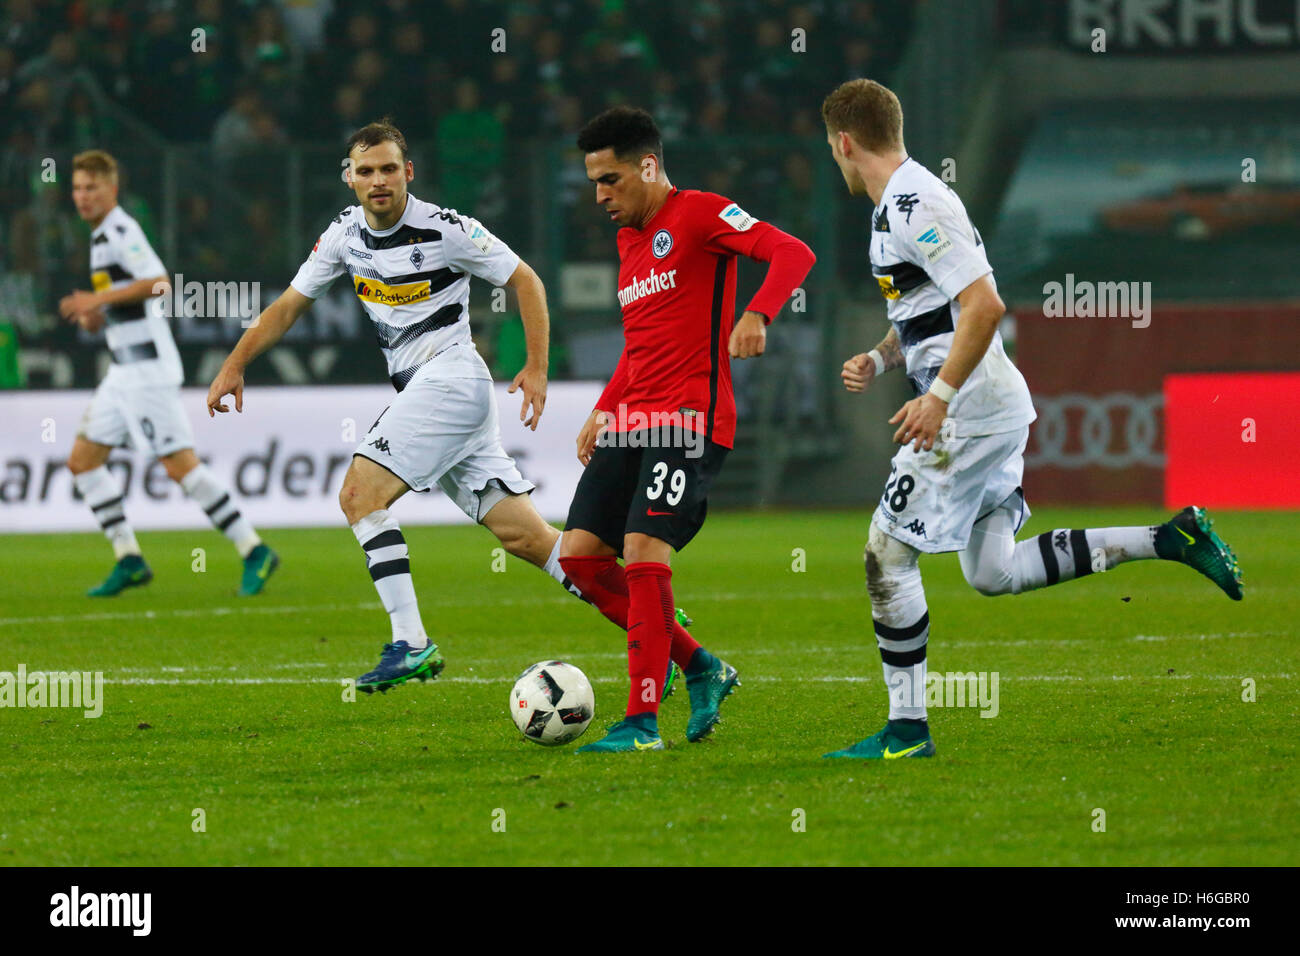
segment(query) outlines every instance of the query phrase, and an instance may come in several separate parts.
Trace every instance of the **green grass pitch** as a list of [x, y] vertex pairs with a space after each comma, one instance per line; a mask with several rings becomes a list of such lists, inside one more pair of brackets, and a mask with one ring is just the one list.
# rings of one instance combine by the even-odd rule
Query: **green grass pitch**
[[[156, 581], [111, 601], [81, 597], [109, 569], [111, 552], [99, 534], [0, 537], [0, 669], [104, 672], [104, 714], [94, 720], [73, 709], [0, 709], [0, 863], [10, 865], [593, 864], [1295, 865], [1300, 801], [1295, 761], [1300, 693], [1296, 641], [1299, 514], [1217, 514], [1217, 529], [1238, 552], [1246, 575], [1246, 601], [1236, 604], [1189, 568], [1152, 560], [1023, 596], [985, 599], [964, 583], [954, 554], [922, 560], [931, 616], [930, 670], [999, 673], [999, 714], [989, 720], [973, 707], [930, 710], [938, 758], [880, 763], [820, 760], [820, 755], [878, 730], [887, 707], [864, 588], [861, 556], [869, 512], [716, 514], [675, 564], [675, 597], [695, 617], [694, 635], [740, 669], [743, 680], [711, 741], [685, 744], [685, 689], [665, 703], [660, 726], [671, 748], [661, 753], [576, 756], [572, 745], [548, 750], [519, 738], [505, 709], [513, 676], [537, 659], [566, 658], [593, 679], [598, 711], [584, 742], [621, 713], [627, 688], [622, 634], [531, 567], [510, 558], [503, 573], [492, 571], [495, 539], [478, 527], [406, 528], [424, 620], [449, 659], [442, 679], [347, 702], [340, 682], [372, 667], [389, 628], [347, 528], [267, 532], [284, 565], [258, 599], [236, 599], [237, 557], [215, 532], [140, 533]], [[1024, 531], [1148, 522], [1155, 513], [1134, 510], [1042, 511]], [[196, 547], [206, 548], [206, 572], [192, 571]], [[1243, 701], [1243, 678], [1253, 678], [1255, 701]]]

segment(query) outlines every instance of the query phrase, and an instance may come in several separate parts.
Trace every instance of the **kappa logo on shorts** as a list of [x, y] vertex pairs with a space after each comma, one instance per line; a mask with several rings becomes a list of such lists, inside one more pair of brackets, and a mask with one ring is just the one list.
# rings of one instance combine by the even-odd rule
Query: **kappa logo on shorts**
[[1069, 552], [1068, 538], [1068, 534], [1066, 530], [1060, 530], [1053, 538], [1055, 547], [1064, 554]]
[[379, 437], [367, 444], [374, 447], [379, 451], [385, 454], [390, 454], [390, 449], [389, 444], [385, 438]]
[[918, 519], [914, 519], [911, 523], [905, 526], [904, 529], [917, 535], [923, 538], [927, 537], [924, 523]]

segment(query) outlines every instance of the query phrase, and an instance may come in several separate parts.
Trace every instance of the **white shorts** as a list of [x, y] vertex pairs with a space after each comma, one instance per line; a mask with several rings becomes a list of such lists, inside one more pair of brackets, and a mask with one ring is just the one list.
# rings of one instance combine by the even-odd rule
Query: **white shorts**
[[872, 519], [885, 533], [921, 551], [931, 553], [965, 550], [975, 522], [1005, 503], [1019, 511], [1017, 532], [1030, 514], [1021, 489], [1024, 450], [1028, 436], [1028, 426], [1005, 433], [958, 438], [936, 443], [931, 451], [913, 452], [911, 443], [902, 447], [894, 457], [890, 476]]
[[[502, 448], [492, 380], [478, 355], [470, 350], [474, 362], [462, 353], [444, 362], [441, 355], [424, 364], [372, 427], [354, 452], [388, 469], [415, 491], [428, 491], [436, 483], [469, 518], [480, 523], [493, 506], [508, 495], [532, 492], [536, 486], [523, 478], [514, 462]], [[456, 346], [448, 352], [465, 353], [465, 346]]]
[[175, 386], [134, 386], [117, 384], [107, 377], [97, 388], [82, 418], [78, 434], [92, 442], [113, 447], [128, 447], [161, 458], [194, 446], [193, 435], [188, 417], [183, 409], [179, 388]]

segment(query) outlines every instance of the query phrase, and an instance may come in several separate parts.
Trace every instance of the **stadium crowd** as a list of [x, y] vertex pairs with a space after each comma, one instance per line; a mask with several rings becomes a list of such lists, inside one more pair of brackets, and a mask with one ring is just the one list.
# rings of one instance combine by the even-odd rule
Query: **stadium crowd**
[[[195, 277], [271, 278], [297, 266], [301, 242], [283, 216], [283, 183], [265, 160], [298, 149], [305, 170], [297, 232], [310, 232], [347, 200], [335, 179], [342, 143], [353, 130], [378, 116], [389, 115], [405, 132], [418, 168], [421, 194], [490, 222], [537, 204], [538, 145], [571, 142], [586, 117], [625, 101], [651, 109], [664, 132], [670, 170], [683, 185], [762, 197], [763, 212], [797, 234], [810, 235], [816, 218], [810, 201], [816, 161], [789, 144], [820, 145], [820, 97], [845, 77], [891, 74], [904, 46], [913, 4], [860, 0], [565, 0], [543, 5], [515, 0], [380, 0], [365, 6], [324, 0], [0, 0], [0, 274], [36, 283], [29, 297], [42, 311], [67, 284], [85, 280], [85, 236], [65, 193], [40, 179], [44, 156], [64, 163], [84, 148], [110, 148], [125, 160], [124, 204], [152, 236], [171, 223], [177, 265]], [[580, 165], [564, 164], [554, 185], [566, 259], [608, 259], [609, 231], [591, 211]], [[180, 187], [163, 200], [161, 151], [181, 160]], [[726, 145], [746, 137], [744, 149]]]

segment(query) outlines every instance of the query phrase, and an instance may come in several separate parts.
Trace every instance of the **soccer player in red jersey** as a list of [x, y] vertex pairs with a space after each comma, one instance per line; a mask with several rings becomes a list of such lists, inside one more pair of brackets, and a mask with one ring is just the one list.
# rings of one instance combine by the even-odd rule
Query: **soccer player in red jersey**
[[[674, 618], [670, 560], [699, 530], [706, 516], [708, 491], [734, 441], [736, 415], [729, 360], [763, 354], [767, 326], [810, 270], [816, 258], [803, 242], [747, 214], [736, 203], [716, 194], [674, 188], [664, 172], [662, 138], [653, 118], [643, 110], [617, 106], [590, 120], [577, 139], [602, 212], [619, 225], [619, 297], [626, 346], [615, 373], [577, 439], [578, 456], [586, 468], [574, 495], [561, 545], [561, 564], [568, 577], [606, 617], [628, 630], [630, 689], [626, 716], [600, 740], [580, 750], [602, 752], [663, 749], [656, 718], [670, 658], [684, 670], [691, 703], [687, 740], [694, 742], [707, 736], [718, 721], [718, 706], [737, 683], [737, 670], [704, 650]], [[738, 322], [735, 317], [736, 257], [740, 254], [769, 264], [766, 278]]]

